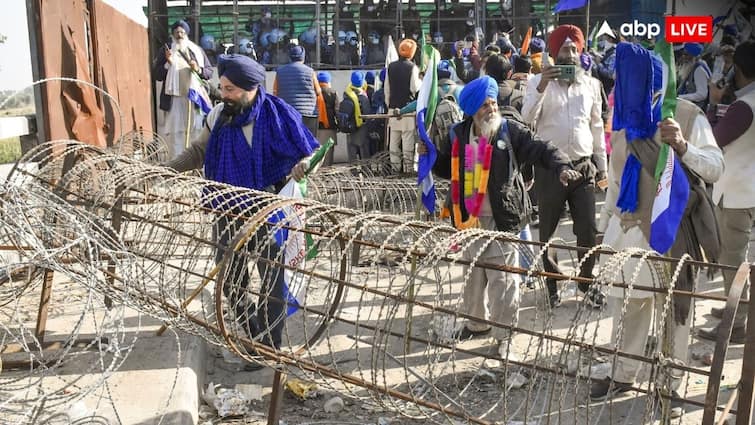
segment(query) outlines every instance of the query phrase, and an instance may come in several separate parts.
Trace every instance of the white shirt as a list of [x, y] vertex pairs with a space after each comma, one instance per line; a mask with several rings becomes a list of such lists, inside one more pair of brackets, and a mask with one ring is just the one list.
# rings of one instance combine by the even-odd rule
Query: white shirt
[[696, 91], [693, 93], [689, 93], [680, 95], [677, 97], [694, 102], [699, 102], [705, 100], [708, 95], [708, 84], [710, 78], [704, 66], [701, 65], [696, 67], [693, 76]]
[[543, 76], [537, 73], [528, 83], [522, 109], [522, 116], [527, 123], [534, 125], [536, 136], [555, 145], [573, 161], [595, 154], [598, 171], [607, 171], [603, 120], [601, 116], [602, 104], [600, 81], [584, 73], [578, 73], [575, 83], [567, 84], [553, 80], [546, 87], [542, 94], [536, 90]]

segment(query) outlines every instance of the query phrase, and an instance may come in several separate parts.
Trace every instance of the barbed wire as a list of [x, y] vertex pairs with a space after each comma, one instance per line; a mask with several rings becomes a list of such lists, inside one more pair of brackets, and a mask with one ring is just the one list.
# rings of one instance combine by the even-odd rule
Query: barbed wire
[[[10, 175], [2, 194], [4, 244], [15, 247], [17, 258], [6, 259], [8, 277], [16, 270], [51, 269], [87, 289], [88, 307], [104, 299], [162, 321], [170, 328], [194, 334], [212, 345], [228, 349], [249, 362], [261, 363], [413, 419], [437, 424], [460, 419], [472, 423], [551, 421], [558, 423], [620, 423], [609, 400], [584, 407], [590, 383], [597, 379], [590, 365], [601, 359], [615, 371], [617, 361], [629, 359], [667, 372], [655, 374], [651, 383], [633, 389], [648, 396], [627, 401], [625, 408], [648, 419], [658, 418], [656, 387], [666, 385], [665, 373], [706, 377], [708, 373], [654, 354], [645, 357], [622, 352], [597, 331], [611, 312], [590, 308], [584, 299], [574, 313], [550, 311], [543, 286], [542, 255], [547, 249], [567, 249], [557, 239], [544, 244], [522, 241], [515, 235], [477, 229], [458, 232], [446, 223], [409, 219], [416, 205], [416, 185], [408, 180], [389, 181], [363, 171], [373, 167], [342, 167], [311, 176], [309, 189], [314, 199], [295, 199], [212, 182], [142, 161], [135, 148], [131, 157], [70, 141], [47, 142], [27, 153]], [[654, 253], [636, 249], [614, 252], [599, 246], [582, 256], [601, 255], [595, 286], [624, 290], [622, 310], [615, 317], [620, 342], [627, 303], [635, 291], [646, 291], [668, 299], [674, 292], [697, 297], [696, 292], [673, 289], [680, 270], [688, 261], [663, 262], [676, 273], [648, 281], [640, 278], [661, 265]], [[473, 316], [463, 302], [463, 292], [478, 273], [504, 272], [514, 299], [510, 308], [521, 312], [506, 323]], [[35, 292], [40, 278], [17, 272], [0, 289], [16, 300]], [[459, 340], [457, 334], [470, 320], [491, 327], [498, 340]], [[665, 302], [650, 336], [664, 341], [671, 303]], [[533, 290], [520, 289], [517, 275], [541, 278]], [[9, 387], [28, 405], [35, 405], [27, 386]], [[21, 307], [10, 310], [7, 323], [20, 323]], [[525, 255], [533, 261], [530, 269], [519, 268], [517, 259]], [[285, 276], [287, 295], [271, 283]], [[574, 275], [559, 275], [567, 285], [582, 281]], [[107, 339], [130, 348], [119, 332]], [[565, 328], [555, 324], [557, 314], [568, 323]], [[490, 261], [489, 252], [506, 253]], [[111, 372], [118, 364], [109, 362], [104, 370]], [[56, 376], [54, 368], [46, 368], [47, 376]], [[359, 261], [354, 261], [355, 247], [359, 247]], [[291, 314], [270, 313], [278, 308]], [[28, 340], [25, 332], [14, 340]]]

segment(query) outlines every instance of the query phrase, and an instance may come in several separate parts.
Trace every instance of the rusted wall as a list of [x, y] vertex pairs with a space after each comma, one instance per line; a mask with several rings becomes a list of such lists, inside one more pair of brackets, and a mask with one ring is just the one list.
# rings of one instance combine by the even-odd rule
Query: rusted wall
[[[94, 84], [108, 92], [117, 101], [123, 115], [124, 131], [141, 128], [147, 131], [152, 131], [149, 75], [148, 40], [146, 28], [142, 27], [99, 0], [38, 0], [34, 3], [38, 11], [37, 39], [39, 40], [37, 60], [41, 62], [39, 78], [60, 77], [76, 78]], [[100, 146], [110, 145], [121, 132], [120, 121], [116, 108], [112, 101], [86, 84], [70, 82], [54, 82], [43, 85], [43, 116], [39, 123], [45, 126], [48, 140], [71, 138]]]
[[[97, 0], [94, 4], [94, 44], [100, 72], [96, 78], [98, 85], [117, 98], [124, 115], [124, 132], [141, 128], [152, 132], [151, 88], [148, 32], [146, 28], [127, 18], [115, 9], [101, 1]], [[120, 134], [118, 126], [110, 134]]]

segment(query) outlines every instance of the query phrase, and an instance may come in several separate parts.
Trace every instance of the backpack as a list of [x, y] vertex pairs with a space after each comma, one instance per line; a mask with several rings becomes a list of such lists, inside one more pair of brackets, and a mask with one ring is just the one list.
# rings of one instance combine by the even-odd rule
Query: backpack
[[[525, 89], [522, 84], [521, 81], [517, 81], [515, 85], [506, 97], [499, 94], [497, 101], [500, 108], [510, 106], [514, 108], [518, 111], [521, 110], [522, 105], [525, 94]], [[501, 83], [502, 85], [507, 83]], [[500, 88], [499, 91], [500, 94]]]
[[440, 101], [436, 108], [433, 124], [431, 131], [430, 137], [436, 146], [448, 145], [450, 141], [450, 131], [453, 125], [463, 120], [463, 114], [455, 98], [452, 94], [448, 94]]
[[507, 96], [498, 95], [497, 101], [499, 108], [499, 113], [503, 118], [516, 121], [528, 128], [529, 124], [525, 122], [521, 114], [520, 109], [522, 104], [524, 93], [525, 93], [522, 87], [521, 81], [517, 81], [515, 86]]
[[337, 127], [340, 132], [349, 134], [354, 132], [357, 130], [354, 112], [355, 108], [352, 99], [344, 95], [344, 99], [341, 101], [338, 112], [336, 114]]
[[524, 179], [513, 149], [508, 129], [508, 122], [504, 118], [499, 131], [499, 142], [503, 142], [506, 146], [509, 156], [509, 170], [508, 179], [504, 184], [501, 190], [502, 195], [502, 207], [496, 217], [496, 221], [498, 226], [498, 230], [503, 231], [518, 233], [529, 223], [531, 218], [533, 209], [531, 200], [525, 186]]

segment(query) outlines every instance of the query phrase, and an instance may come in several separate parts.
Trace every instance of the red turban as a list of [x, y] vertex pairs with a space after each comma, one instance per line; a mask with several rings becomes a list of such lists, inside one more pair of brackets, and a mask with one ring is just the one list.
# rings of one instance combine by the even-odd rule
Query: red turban
[[548, 48], [552, 57], [556, 57], [559, 51], [567, 37], [573, 41], [577, 47], [578, 53], [582, 53], [584, 46], [584, 37], [580, 28], [573, 25], [560, 25], [551, 32], [548, 39]]

